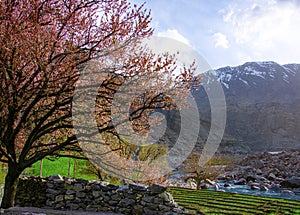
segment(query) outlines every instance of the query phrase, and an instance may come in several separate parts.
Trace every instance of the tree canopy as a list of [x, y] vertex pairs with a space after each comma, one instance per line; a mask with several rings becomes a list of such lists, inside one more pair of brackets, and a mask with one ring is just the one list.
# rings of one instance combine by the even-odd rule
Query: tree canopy
[[[76, 144], [77, 140], [73, 130], [72, 117], [72, 102], [75, 86], [80, 76], [80, 72], [91, 60], [95, 59], [102, 64], [98, 72], [106, 71], [107, 77], [106, 81], [99, 90], [98, 101], [104, 101], [105, 106], [110, 107], [114, 93], [127, 77], [144, 76], [157, 73], [157, 77], [164, 77], [163, 82], [170, 84], [171, 80], [177, 82], [189, 82], [193, 77], [193, 68], [184, 68], [181, 74], [172, 79], [175, 69], [175, 56], [166, 55], [156, 56], [140, 46], [140, 41], [152, 35], [154, 30], [149, 26], [151, 20], [150, 13], [144, 6], [132, 5], [125, 0], [23, 0], [19, 1], [7, 0], [0, 3], [0, 80], [1, 84], [0, 95], [0, 161], [8, 163], [8, 171], [5, 181], [4, 195], [1, 207], [6, 208], [13, 206], [17, 180], [23, 170], [42, 158], [56, 153]], [[161, 104], [161, 97], [152, 92], [147, 97], [149, 102], [141, 103], [137, 101], [133, 105], [136, 109], [132, 114], [133, 119], [138, 119], [144, 112], [145, 107], [154, 109], [152, 103]], [[100, 132], [110, 131], [114, 134], [107, 109], [98, 108], [98, 124]], [[116, 62], [117, 67], [110, 67], [112, 63], [107, 63], [108, 59]], [[146, 129], [145, 125], [140, 127]]]

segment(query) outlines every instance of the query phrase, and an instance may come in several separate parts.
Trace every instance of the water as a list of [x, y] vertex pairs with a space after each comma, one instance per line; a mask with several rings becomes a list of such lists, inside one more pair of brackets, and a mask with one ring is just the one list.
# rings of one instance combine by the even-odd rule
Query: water
[[[235, 185], [232, 183], [228, 183], [232, 186], [228, 187], [224, 187], [224, 183], [223, 182], [219, 182], [219, 190], [223, 190], [227, 192], [237, 193], [244, 194], [260, 196], [263, 196], [277, 198], [282, 198], [295, 200], [300, 201], [300, 195], [296, 194], [292, 195], [285, 195], [280, 192], [282, 191], [277, 191], [269, 190], [267, 191], [253, 190], [249, 187], [251, 186], [243, 185]], [[208, 189], [214, 190], [214, 188], [210, 188]]]

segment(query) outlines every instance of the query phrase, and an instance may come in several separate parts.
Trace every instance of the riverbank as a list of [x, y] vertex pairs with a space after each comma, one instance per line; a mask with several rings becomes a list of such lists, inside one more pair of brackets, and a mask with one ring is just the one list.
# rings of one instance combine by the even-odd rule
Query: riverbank
[[281, 151], [283, 152], [273, 153], [266, 152], [248, 156], [243, 159], [239, 164], [226, 169], [228, 170], [225, 173], [218, 176], [217, 181], [228, 183], [227, 187], [231, 187], [229, 182], [231, 182], [235, 185], [245, 185], [249, 186], [252, 190], [256, 190], [265, 192], [269, 190], [282, 193], [287, 196], [300, 195], [300, 151]]

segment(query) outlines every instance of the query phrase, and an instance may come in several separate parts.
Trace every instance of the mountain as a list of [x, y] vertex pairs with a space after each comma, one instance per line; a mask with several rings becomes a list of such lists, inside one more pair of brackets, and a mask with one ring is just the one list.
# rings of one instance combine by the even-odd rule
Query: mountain
[[192, 92], [198, 105], [201, 118], [201, 125], [202, 131], [199, 132], [198, 145], [205, 141], [210, 127], [211, 117], [211, 112], [209, 101], [205, 89], [209, 88], [211, 82], [215, 79], [221, 83], [225, 95], [227, 111], [227, 119], [225, 133], [224, 137], [221, 143], [221, 150], [235, 151], [237, 149], [244, 151], [276, 151], [292, 149], [300, 149], [300, 64], [292, 64], [280, 65], [274, 62], [249, 62], [236, 67], [226, 67], [204, 73], [198, 90]]

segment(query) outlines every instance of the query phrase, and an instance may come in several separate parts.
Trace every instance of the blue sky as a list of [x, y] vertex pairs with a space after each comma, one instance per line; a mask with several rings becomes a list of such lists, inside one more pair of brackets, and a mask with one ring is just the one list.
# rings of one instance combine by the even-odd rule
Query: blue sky
[[155, 35], [173, 38], [189, 44], [194, 48], [205, 58], [212, 68], [217, 68], [229, 65], [230, 66], [239, 65], [249, 61], [274, 61], [281, 64], [292, 63], [300, 63], [300, 0], [195, 0], [130, 0], [130, 2], [141, 4], [146, 1], [146, 8], [151, 9], [153, 21], [152, 26], [155, 30]]

